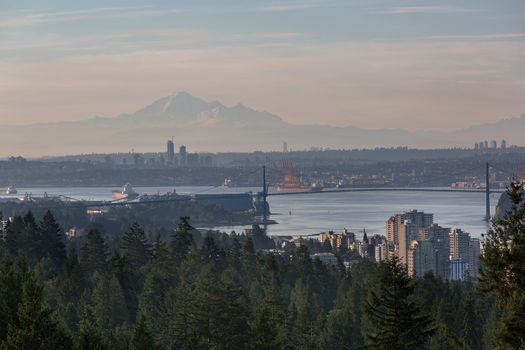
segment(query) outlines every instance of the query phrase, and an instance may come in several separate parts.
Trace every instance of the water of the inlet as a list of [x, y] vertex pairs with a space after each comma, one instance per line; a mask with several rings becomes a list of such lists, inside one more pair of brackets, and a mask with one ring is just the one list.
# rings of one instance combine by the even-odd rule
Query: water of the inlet
[[[341, 193], [321, 193], [302, 195], [270, 196], [268, 200], [271, 212], [271, 217], [277, 224], [268, 225], [268, 235], [311, 235], [330, 230], [338, 232], [345, 228], [360, 235], [365, 228], [368, 234], [385, 234], [385, 221], [392, 215], [413, 209], [434, 214], [434, 222], [446, 227], [460, 228], [475, 237], [479, 237], [488, 230], [489, 226], [484, 220], [485, 210], [485, 193], [417, 192], [343, 192]], [[49, 195], [61, 195], [84, 200], [111, 200], [111, 190], [118, 188], [96, 187], [94, 188], [18, 188], [18, 194], [30, 193], [36, 196]], [[233, 188], [194, 186], [175, 187], [178, 194], [213, 193], [240, 193], [250, 191], [256, 193], [260, 188]], [[141, 194], [161, 194], [173, 191], [174, 187], [136, 187], [135, 190]], [[214, 227], [225, 232], [235, 231], [241, 233], [246, 226]], [[491, 211], [493, 215], [500, 194], [491, 194]]]

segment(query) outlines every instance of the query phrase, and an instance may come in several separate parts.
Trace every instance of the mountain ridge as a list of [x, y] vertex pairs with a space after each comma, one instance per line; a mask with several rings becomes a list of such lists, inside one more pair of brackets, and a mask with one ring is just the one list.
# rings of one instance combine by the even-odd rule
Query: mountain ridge
[[485, 139], [506, 138], [509, 144], [521, 141], [521, 130], [525, 130], [525, 115], [493, 123], [481, 124], [450, 132], [424, 131], [413, 132], [398, 128], [369, 129], [352, 126], [340, 127], [321, 124], [290, 124], [278, 116], [266, 111], [258, 111], [239, 103], [229, 107], [216, 100], [209, 102], [185, 92], [181, 92], [159, 98], [134, 112], [121, 114], [115, 117], [95, 117], [78, 121], [73, 121], [24, 125], [5, 125], [0, 128], [0, 140], [2, 156], [22, 153], [37, 156], [64, 153], [114, 152], [134, 149], [144, 151], [163, 151], [166, 137], [174, 136], [179, 144], [186, 144], [190, 150], [205, 151], [230, 151], [279, 150], [285, 140], [297, 150], [315, 146], [338, 148], [390, 147], [403, 146], [424, 148], [466, 146]]

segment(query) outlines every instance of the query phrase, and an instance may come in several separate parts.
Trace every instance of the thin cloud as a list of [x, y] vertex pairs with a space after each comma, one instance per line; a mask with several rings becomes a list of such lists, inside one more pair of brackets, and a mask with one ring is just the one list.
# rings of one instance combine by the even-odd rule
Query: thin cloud
[[263, 6], [259, 6], [255, 8], [255, 12], [286, 12], [300, 10], [317, 8], [328, 7], [340, 7], [347, 6], [348, 4], [326, 1], [293, 1], [295, 2], [267, 4]]
[[[166, 30], [140, 30], [119, 34], [105, 35], [103, 41], [99, 35], [69, 36], [65, 34], [36, 37], [25, 37], [2, 42], [0, 49], [0, 54], [4, 54], [4, 58], [9, 57], [19, 58], [18, 50], [39, 49], [48, 49], [47, 53], [52, 53], [58, 57], [75, 55], [82, 52], [90, 52], [96, 54], [107, 52], [125, 52], [141, 50], [156, 50], [190, 48], [202, 46], [213, 47], [230, 44], [237, 44], [245, 46], [270, 45], [268, 46], [288, 45], [287, 41], [292, 41], [303, 35], [297, 32], [256, 32], [240, 34], [222, 34], [192, 30], [188, 28]], [[30, 61], [32, 56], [24, 54], [24, 61]], [[42, 59], [40, 54], [36, 60]]]
[[429, 39], [444, 40], [450, 40], [473, 41], [481, 41], [504, 40], [514, 40], [525, 39], [525, 32], [518, 32], [516, 33], [496, 33], [476, 35], [454, 35], [432, 36], [428, 37]]
[[78, 10], [55, 12], [36, 13], [9, 18], [0, 19], [0, 28], [15, 28], [28, 27], [46, 23], [71, 22], [71, 21], [92, 19], [107, 18], [123, 18], [149, 16], [157, 16], [183, 12], [183, 10], [175, 9], [153, 9], [149, 6], [141, 6], [139, 7], [103, 7]]
[[480, 11], [457, 6], [443, 5], [441, 6], [416, 6], [396, 7], [384, 8], [372, 9], [371, 13], [388, 14], [437, 14], [456, 13], [475, 12]]

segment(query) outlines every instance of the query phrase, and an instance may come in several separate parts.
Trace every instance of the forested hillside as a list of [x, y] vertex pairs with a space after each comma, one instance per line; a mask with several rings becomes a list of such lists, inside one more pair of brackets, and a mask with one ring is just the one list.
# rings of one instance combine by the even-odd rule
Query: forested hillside
[[[7, 349], [380, 349], [520, 349], [524, 347], [523, 329], [524, 233], [523, 222], [525, 209], [517, 207], [497, 223], [486, 238], [483, 281], [477, 286], [473, 281], [449, 282], [429, 274], [423, 278], [409, 279], [404, 268], [395, 260], [380, 264], [364, 260], [347, 269], [341, 264], [324, 265], [318, 259], [312, 260], [306, 246], [295, 247], [281, 256], [258, 251], [266, 243], [244, 236], [209, 233], [198, 244], [188, 218], [183, 216], [168, 240], [156, 239], [151, 242], [139, 224], [134, 224], [121, 236], [119, 248], [109, 252], [102, 229], [92, 228], [87, 232], [77, 255], [50, 211], [38, 222], [30, 212], [9, 222], [1, 241], [2, 261], [0, 265], [0, 343]], [[515, 201], [521, 200], [516, 189]], [[509, 246], [509, 237], [516, 243]]]

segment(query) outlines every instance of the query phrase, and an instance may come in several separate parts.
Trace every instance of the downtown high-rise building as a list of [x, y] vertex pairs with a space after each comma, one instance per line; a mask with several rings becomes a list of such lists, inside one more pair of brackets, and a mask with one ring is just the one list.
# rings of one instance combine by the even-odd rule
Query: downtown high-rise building
[[410, 211], [392, 216], [386, 223], [386, 234], [387, 240], [395, 245], [397, 255], [403, 264], [407, 264], [407, 258], [408, 250], [412, 240], [420, 239], [419, 235], [419, 231], [433, 224], [433, 215], [415, 210], [410, 210]]
[[469, 274], [472, 279], [478, 279], [478, 274], [481, 251], [481, 242], [479, 238], [470, 238], [469, 243], [468, 270]]
[[172, 140], [168, 140], [167, 143], [167, 159], [169, 163], [173, 163], [175, 158], [175, 148], [174, 143]]
[[450, 248], [450, 233], [451, 229], [449, 228], [442, 227], [436, 224], [433, 224], [427, 228], [420, 230], [420, 236], [423, 236], [430, 240], [435, 251], [436, 257], [436, 263], [434, 273], [439, 276], [445, 279], [449, 277], [450, 272], [449, 270]]
[[182, 166], [186, 166], [187, 164], [187, 153], [186, 146], [182, 145], [181, 145], [179, 149], [179, 165]]
[[409, 220], [405, 219], [402, 214], [398, 214], [391, 217], [386, 223], [386, 236], [388, 241], [394, 244], [395, 248], [396, 255], [399, 259], [401, 263], [406, 264], [407, 262], [407, 254], [409, 245], [411, 241], [415, 236], [417, 231], [415, 225], [412, 225]]
[[421, 212], [417, 210], [411, 210], [405, 213], [404, 212], [403, 217], [416, 227], [418, 230], [426, 228], [433, 224], [433, 214]]
[[423, 277], [428, 271], [436, 272], [436, 252], [430, 240], [413, 240], [410, 245], [407, 256], [407, 271], [409, 277], [416, 277], [414, 276]]
[[467, 263], [469, 259], [469, 250], [470, 234], [459, 229], [455, 228], [456, 229], [452, 229], [449, 235], [450, 245], [450, 259], [461, 259]]

